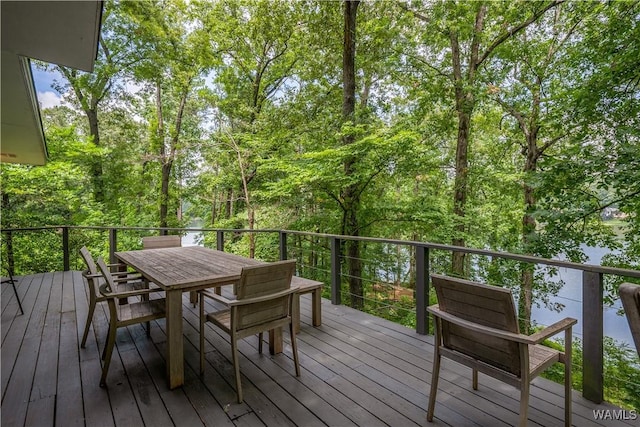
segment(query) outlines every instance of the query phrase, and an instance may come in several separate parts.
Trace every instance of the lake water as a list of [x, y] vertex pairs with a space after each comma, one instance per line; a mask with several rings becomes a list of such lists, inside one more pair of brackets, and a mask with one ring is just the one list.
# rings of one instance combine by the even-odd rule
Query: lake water
[[[574, 333], [578, 338], [582, 338], [582, 271], [564, 268], [559, 268], [556, 280], [562, 280], [565, 284], [559, 292], [557, 297], [552, 299], [552, 302], [557, 302], [565, 305], [564, 309], [559, 313], [542, 306], [538, 308], [534, 306], [532, 310], [532, 319], [542, 325], [549, 325], [565, 317], [572, 317], [577, 319], [578, 323], [574, 328]], [[626, 317], [618, 315], [617, 311], [621, 306], [621, 301], [617, 299], [613, 307], [604, 307], [604, 334], [616, 340], [624, 342], [633, 346], [633, 341]], [[589, 258], [586, 263], [599, 265], [603, 256], [610, 253], [609, 249], [595, 247], [583, 247], [582, 249]]]
[[201, 233], [199, 232], [190, 232], [185, 234], [182, 238], [182, 246], [197, 246], [199, 245], [196, 240], [196, 239], [201, 238]]
[[[547, 308], [543, 305], [532, 308], [532, 319], [540, 325], [549, 325], [566, 317], [572, 317], [577, 319], [578, 323], [574, 328], [574, 336], [582, 339], [582, 271], [564, 268], [559, 268], [558, 273], [554, 280], [562, 280], [565, 284], [556, 297], [551, 299], [551, 302], [557, 302], [565, 305], [561, 312], [556, 312]], [[633, 342], [631, 334], [626, 318], [617, 314], [617, 310], [621, 307], [621, 302], [617, 300], [614, 307], [604, 307], [604, 334], [633, 346]], [[589, 257], [586, 263], [593, 264], [600, 264], [602, 257], [611, 252], [606, 248], [582, 247], [583, 251]], [[191, 246], [198, 245], [196, 240], [202, 233], [192, 232], [186, 234], [182, 239], [182, 246]]]

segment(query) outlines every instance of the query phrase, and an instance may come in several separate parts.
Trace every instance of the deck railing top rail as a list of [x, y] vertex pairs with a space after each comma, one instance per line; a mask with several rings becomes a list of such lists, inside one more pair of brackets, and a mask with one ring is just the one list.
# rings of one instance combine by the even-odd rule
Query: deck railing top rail
[[529, 263], [560, 267], [596, 273], [636, 278], [640, 278], [640, 270], [604, 266], [593, 264], [586, 264], [569, 261], [505, 252], [427, 242], [359, 236], [352, 236], [291, 230], [275, 229], [243, 229], [209, 228], [159, 227], [129, 227], [122, 226], [118, 227], [108, 226], [45, 226], [43, 227], [31, 227], [4, 229], [0, 229], [1, 233], [24, 231], [32, 231], [58, 229], [66, 228], [71, 229], [139, 231], [177, 232], [216, 232], [255, 233], [281, 233], [293, 235], [300, 235], [342, 240], [353, 240], [418, 247], [455, 252], [459, 252], [490, 257], [494, 257]]

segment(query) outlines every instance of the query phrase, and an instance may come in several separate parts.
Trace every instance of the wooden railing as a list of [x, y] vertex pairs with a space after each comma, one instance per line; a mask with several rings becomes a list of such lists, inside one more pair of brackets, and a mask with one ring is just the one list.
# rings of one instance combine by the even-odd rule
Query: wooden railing
[[288, 255], [287, 244], [289, 236], [305, 236], [326, 239], [330, 242], [331, 286], [330, 300], [332, 304], [341, 304], [341, 285], [342, 281], [340, 248], [343, 241], [356, 240], [372, 243], [397, 245], [413, 248], [415, 270], [416, 332], [420, 334], [427, 334], [429, 330], [429, 320], [426, 308], [429, 303], [429, 291], [430, 251], [437, 250], [457, 252], [517, 261], [531, 264], [566, 268], [582, 271], [583, 385], [583, 397], [600, 404], [603, 400], [603, 340], [604, 336], [603, 303], [603, 275], [612, 275], [633, 278], [640, 278], [640, 271], [592, 265], [510, 253], [424, 242], [364, 237], [357, 237], [286, 230], [257, 230], [198, 228], [97, 227], [61, 226], [50, 227], [2, 229], [3, 243], [7, 241], [9, 250], [6, 261], [11, 269], [13, 265], [11, 237], [14, 233], [44, 230], [54, 230], [61, 236], [60, 247], [62, 254], [62, 266], [65, 271], [70, 269], [70, 259], [69, 232], [74, 229], [89, 230], [100, 230], [108, 232], [110, 260], [115, 262], [114, 254], [118, 249], [118, 233], [124, 231], [156, 232], [160, 234], [171, 232], [193, 232], [216, 233], [216, 248], [223, 251], [225, 247], [225, 233], [279, 233], [279, 246], [278, 251], [280, 259], [286, 259]]

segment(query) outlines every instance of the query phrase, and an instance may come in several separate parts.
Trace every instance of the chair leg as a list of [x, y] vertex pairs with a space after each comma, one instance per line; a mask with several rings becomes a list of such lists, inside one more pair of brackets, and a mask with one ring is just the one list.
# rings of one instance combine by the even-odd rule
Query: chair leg
[[111, 324], [109, 324], [107, 334], [107, 336], [105, 340], [105, 344], [103, 348], [102, 357], [101, 355], [103, 362], [105, 359], [106, 354], [107, 350], [107, 347], [109, 342], [109, 338], [111, 334]]
[[243, 397], [241, 385], [241, 381], [239, 365], [238, 348], [237, 344], [237, 340], [235, 336], [231, 337], [232, 351], [232, 355], [235, 374], [236, 385], [237, 395], [237, 403], [243, 403]]
[[294, 297], [292, 299], [292, 322], [293, 322], [296, 333], [299, 332], [300, 328], [300, 293], [296, 293]]
[[473, 390], [477, 390], [478, 388], [478, 373], [477, 369], [473, 368], [472, 373], [472, 384]]
[[92, 322], [93, 317], [96, 305], [95, 299], [91, 302], [90, 300], [88, 313], [86, 321], [85, 326], [81, 343], [81, 348], [85, 348], [86, 341], [88, 336], [89, 329]]
[[106, 379], [112, 355], [113, 349], [115, 344], [117, 328], [115, 325], [110, 325], [107, 343], [105, 347], [105, 355], [103, 365], [102, 374], [100, 382], [100, 387], [106, 387]]
[[9, 273], [9, 280], [11, 283], [20, 311], [21, 315], [24, 315], [24, 312], [21, 301], [16, 288], [15, 281], [15, 280], [10, 272]]
[[434, 410], [438, 385], [440, 362], [441, 355], [437, 352], [434, 355], [433, 367], [432, 372], [431, 386], [429, 400], [427, 415], [427, 421], [432, 422], [434, 414]]
[[297, 378], [298, 377], [300, 376], [300, 370], [298, 354], [297, 346], [296, 335], [295, 331], [296, 327], [293, 321], [289, 324], [290, 328], [290, 331], [291, 343], [294, 360], [295, 370]]
[[1, 282], [2, 283], [11, 283], [13, 290], [15, 296], [19, 307], [20, 313], [22, 315], [24, 315], [24, 312], [20, 298], [18, 294], [17, 289], [15, 284], [16, 280], [14, 279], [11, 271], [7, 269], [8, 276], [9, 278]]
[[527, 425], [528, 412], [529, 400], [529, 395], [530, 383], [528, 378], [522, 380], [521, 386], [520, 409], [520, 414], [519, 427], [526, 427]]
[[262, 354], [263, 346], [263, 332], [260, 332], [258, 335], [259, 341], [258, 345], [259, 343], [258, 349], [260, 354]]

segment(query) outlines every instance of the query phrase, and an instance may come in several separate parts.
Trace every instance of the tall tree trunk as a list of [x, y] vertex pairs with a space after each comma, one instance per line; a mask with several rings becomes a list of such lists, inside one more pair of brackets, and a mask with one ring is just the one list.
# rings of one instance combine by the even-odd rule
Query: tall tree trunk
[[[174, 128], [169, 144], [169, 153], [165, 144], [165, 139], [163, 121], [163, 115], [160, 84], [158, 82], [156, 86], [156, 98], [158, 121], [158, 132], [160, 140], [160, 157], [162, 164], [161, 191], [160, 200], [160, 227], [168, 227], [168, 219], [170, 196], [170, 183], [172, 168], [176, 154], [180, 136], [183, 117], [190, 86], [191, 80], [189, 80], [182, 92], [178, 109], [176, 113]], [[178, 210], [174, 214], [175, 218], [178, 219]]]
[[[524, 212], [522, 218], [522, 228], [521, 232], [522, 252], [527, 255], [537, 255], [533, 244], [537, 236], [537, 222], [533, 214], [536, 208], [536, 193], [535, 188], [529, 185], [526, 178], [537, 171], [538, 160], [547, 148], [556, 143], [559, 139], [553, 139], [539, 147], [540, 113], [542, 82], [539, 77], [533, 86], [529, 86], [532, 94], [531, 109], [526, 115], [500, 99], [498, 100], [505, 110], [516, 120], [525, 140], [525, 145], [522, 152], [525, 157], [525, 162], [523, 168], [525, 179], [522, 184], [524, 207]], [[523, 264], [521, 268], [521, 283], [518, 302], [520, 332], [527, 334], [531, 332], [531, 319], [533, 299], [534, 276], [535, 270], [533, 265]]]
[[[94, 191], [94, 200], [97, 202], [103, 202], [105, 197], [104, 193], [103, 176], [103, 168], [101, 156], [94, 156], [91, 162], [91, 167], [92, 183]], [[89, 125], [90, 134], [93, 142], [96, 147], [100, 147], [101, 145], [97, 113], [97, 105], [85, 110]]]
[[[256, 241], [256, 237], [255, 233], [251, 232], [249, 234], [249, 257], [253, 259], [255, 257]], [[254, 230], [255, 226], [255, 210], [251, 207], [248, 211], [248, 216], [249, 230]]]
[[[472, 102], [466, 108], [462, 107], [458, 111], [458, 134], [456, 148], [454, 195], [453, 211], [456, 222], [454, 226], [454, 236], [452, 240], [453, 245], [462, 247], [466, 246], [466, 240], [464, 236], [466, 232], [466, 223], [465, 219], [468, 188], [468, 161], [469, 139], [471, 112], [473, 108]], [[464, 276], [465, 257], [465, 253], [461, 252], [452, 252], [452, 272], [460, 276]], [[464, 105], [466, 96], [464, 94], [463, 98], [460, 102]]]
[[[247, 213], [247, 217], [249, 230], [254, 230], [255, 224], [255, 210], [252, 204], [251, 195], [249, 189], [249, 183], [251, 179], [247, 174], [241, 150], [239, 146], [233, 138], [232, 136], [230, 139], [232, 147], [236, 153], [237, 160], [238, 164]], [[255, 235], [253, 232], [249, 232], [249, 258], [255, 258]]]
[[[466, 221], [466, 207], [468, 191], [468, 156], [472, 114], [475, 107], [475, 99], [473, 92], [477, 68], [480, 63], [479, 55], [480, 39], [484, 26], [484, 20], [487, 8], [485, 4], [481, 4], [476, 13], [474, 29], [474, 35], [472, 39], [466, 71], [463, 75], [463, 68], [457, 30], [451, 30], [449, 35], [452, 55], [453, 82], [455, 93], [455, 104], [458, 122], [456, 149], [453, 211], [455, 220], [452, 244], [456, 246], [466, 246], [465, 234], [467, 230]], [[463, 276], [465, 271], [465, 254], [461, 252], [452, 252], [452, 272], [457, 275]]]
[[[495, 49], [539, 19], [546, 11], [562, 3], [562, 0], [555, 0], [542, 5], [531, 14], [527, 19], [507, 27], [490, 41], [485, 40], [486, 49], [482, 52], [480, 49], [488, 7], [486, 3], [477, 3], [473, 34], [470, 45], [465, 50], [468, 54], [468, 62], [463, 73], [462, 55], [458, 38], [458, 29], [452, 28], [449, 33], [452, 63], [452, 78], [455, 94], [455, 102], [458, 124], [456, 152], [453, 210], [455, 221], [452, 244], [458, 246], [466, 246], [465, 235], [467, 231], [466, 220], [466, 207], [468, 191], [468, 153], [470, 145], [471, 121], [476, 102], [474, 94], [478, 69], [484, 61], [488, 59]], [[465, 254], [461, 252], [452, 252], [452, 273], [463, 276], [465, 272], [465, 264], [470, 265], [465, 260]]]
[[[162, 102], [162, 93], [160, 81], [156, 81], [156, 99], [157, 133], [159, 156], [161, 164], [161, 183], [160, 200], [159, 223], [159, 227], [167, 227], [168, 201], [169, 181], [171, 166], [167, 164], [167, 156], [165, 144], [165, 139], [164, 122]], [[167, 233], [163, 231], [162, 234]]]
[[160, 227], [168, 227], [168, 215], [169, 193], [169, 184], [173, 161], [168, 159], [163, 162], [162, 166], [161, 181], [161, 192], [160, 215]]
[[[533, 297], [534, 275], [534, 267], [531, 265], [522, 265], [521, 276], [521, 283], [519, 301], [520, 330], [526, 334], [530, 333]], [[524, 205], [524, 212], [522, 220], [522, 238], [524, 253], [528, 255], [533, 255], [534, 251], [531, 245], [536, 236], [537, 221], [532, 214], [535, 210], [536, 200], [534, 188], [525, 181], [523, 184]], [[538, 127], [537, 123], [540, 99], [538, 95], [534, 100], [533, 114], [531, 116], [531, 121], [528, 129], [521, 124], [521, 127], [527, 140], [526, 161], [523, 169], [525, 177], [529, 175], [537, 170], [537, 162], [542, 152], [538, 146]]]
[[228, 189], [227, 187], [227, 196], [225, 206], [225, 219], [229, 219], [232, 217], [233, 213], [233, 190], [230, 186]]
[[[343, 95], [342, 114], [343, 122], [355, 122], [355, 95], [356, 91], [355, 72], [356, 30], [356, 18], [359, 1], [346, 0], [344, 4], [344, 29], [343, 52]], [[348, 240], [345, 244], [351, 306], [358, 309], [363, 308], [362, 265], [360, 255], [360, 242], [356, 240]], [[360, 205], [359, 187], [356, 183], [345, 187], [341, 193], [343, 213], [342, 226], [342, 233], [349, 236], [359, 236], [358, 212]], [[356, 158], [347, 158], [344, 163], [344, 170], [345, 176], [351, 176], [355, 174]], [[354, 134], [346, 134], [343, 138], [343, 145], [352, 144], [355, 140]]]
[[[79, 75], [77, 70], [57, 65], [56, 69], [63, 74], [71, 86], [87, 118], [89, 126], [89, 133], [92, 138], [93, 144], [97, 147], [101, 147], [101, 143], [98, 119], [98, 105], [107, 94], [111, 87], [111, 75], [104, 75], [94, 83], [88, 86], [84, 83]], [[101, 156], [96, 156], [91, 160], [90, 169], [93, 191], [93, 195], [96, 202], [103, 202], [105, 198], [103, 176], [103, 166]], [[111, 59], [109, 51], [104, 44], [102, 39], [100, 39], [100, 46], [106, 54], [106, 61], [110, 63]]]

